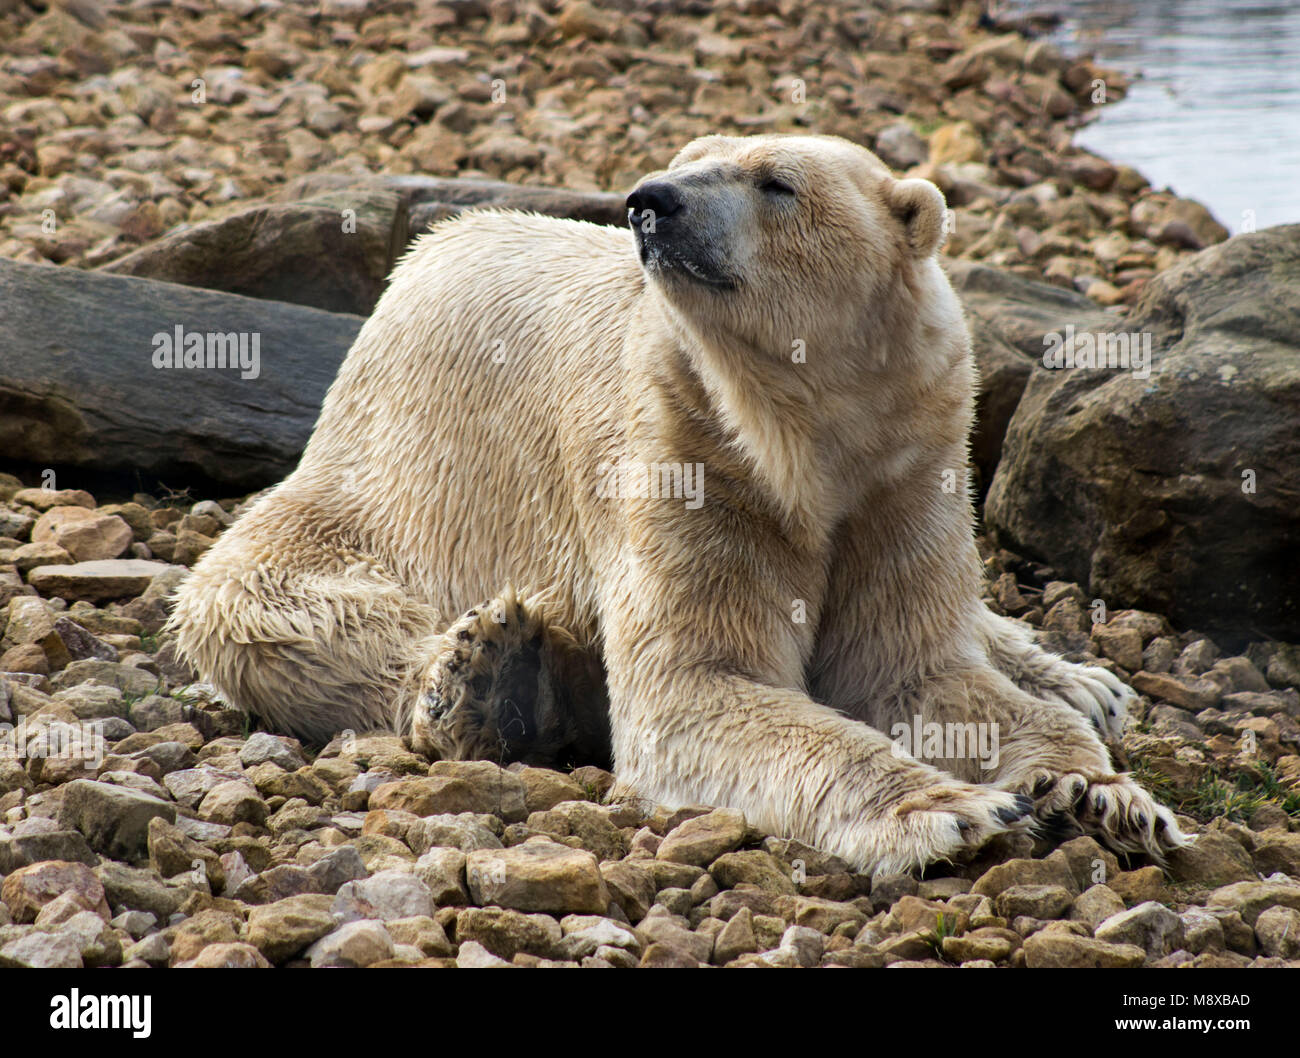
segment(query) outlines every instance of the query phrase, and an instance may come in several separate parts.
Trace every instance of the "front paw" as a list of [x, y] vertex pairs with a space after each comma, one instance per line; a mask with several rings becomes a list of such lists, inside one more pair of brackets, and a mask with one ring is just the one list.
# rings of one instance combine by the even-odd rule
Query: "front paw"
[[1078, 772], [1057, 774], [1039, 768], [1018, 788], [1033, 799], [1035, 814], [1045, 830], [1063, 836], [1072, 823], [1082, 831], [1095, 836], [1114, 851], [1145, 853], [1160, 863], [1170, 851], [1190, 844], [1190, 839], [1182, 833], [1172, 812], [1158, 803], [1126, 773], [1097, 775]]
[[412, 732], [415, 745], [444, 759], [512, 759], [536, 737], [536, 710], [541, 662], [535, 628], [529, 628], [513, 595], [508, 594], [464, 614], [436, 639], [423, 671], [416, 700]]
[[908, 795], [876, 817], [861, 824], [847, 844], [848, 857], [870, 874], [908, 873], [936, 862], [957, 860], [967, 856], [998, 834], [1029, 829], [1032, 822], [1033, 801], [1022, 795], [953, 780], [922, 788]]

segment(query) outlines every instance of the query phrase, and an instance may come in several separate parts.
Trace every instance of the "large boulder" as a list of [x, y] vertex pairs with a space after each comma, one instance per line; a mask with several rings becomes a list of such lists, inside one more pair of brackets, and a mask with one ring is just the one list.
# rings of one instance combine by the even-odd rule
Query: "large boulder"
[[1009, 271], [966, 260], [941, 258], [944, 270], [967, 310], [968, 318], [975, 327], [985, 323], [1010, 345], [1035, 363], [1041, 363], [1044, 335], [1072, 323], [1078, 328], [1109, 326], [1115, 316], [1084, 295], [1050, 284], [1021, 277]]
[[379, 186], [359, 186], [292, 203], [263, 203], [225, 217], [184, 228], [103, 266], [102, 271], [160, 280], [345, 313], [369, 315], [383, 290], [390, 272], [408, 242], [409, 220], [405, 196]]
[[1075, 324], [1105, 340], [1124, 333], [1151, 344], [1150, 373], [1120, 368], [1034, 369], [1007, 433], [1002, 458], [987, 499], [985, 518], [1002, 544], [1055, 565], [1065, 579], [1081, 581], [1113, 608], [1132, 607], [1167, 614], [1178, 625], [1217, 631], [1228, 643], [1267, 633], [1288, 640], [1300, 639], [1300, 565], [1293, 560], [1300, 540], [1300, 224], [1235, 237], [1154, 278], [1131, 314], [1100, 330], [1092, 319]]
[[80, 600], [97, 601], [138, 596], [148, 589], [159, 575], [178, 568], [162, 562], [138, 559], [108, 559], [69, 564], [37, 566], [28, 572], [29, 583], [47, 597], [54, 596], [71, 601]]
[[514, 209], [603, 224], [626, 225], [625, 198], [620, 194], [517, 185], [493, 180], [439, 178], [415, 174], [357, 178], [354, 174], [322, 173], [296, 179], [270, 198], [217, 219], [185, 227], [103, 266], [100, 271], [160, 280], [345, 313], [369, 315], [386, 285], [388, 276], [409, 243], [433, 223], [475, 208]]
[[402, 193], [410, 204], [410, 234], [412, 238], [425, 231], [430, 223], [472, 208], [511, 209], [537, 213], [548, 216], [622, 227], [627, 225], [626, 196], [618, 193], [579, 191], [562, 188], [517, 185], [499, 181], [472, 179], [449, 179], [417, 175], [400, 175], [385, 178], [385, 186]]
[[[194, 227], [139, 250], [104, 269], [365, 315], [371, 312], [399, 255], [434, 223], [473, 209], [508, 209], [620, 227], [628, 224], [624, 194], [516, 184], [495, 180], [404, 174], [362, 177], [347, 173], [313, 173], [291, 180], [265, 202], [220, 221]], [[359, 238], [340, 238], [340, 210], [354, 208]], [[322, 261], [316, 247], [334, 259]]]
[[976, 395], [976, 421], [971, 440], [971, 461], [977, 472], [980, 493], [988, 488], [1001, 457], [1005, 433], [1041, 353], [1043, 335], [1082, 320], [1101, 322], [1109, 319], [1098, 305], [1080, 294], [971, 261], [943, 257], [942, 264], [963, 303], [972, 335], [973, 354], [980, 375]]
[[491, 179], [438, 177], [421, 174], [392, 174], [359, 178], [354, 174], [334, 172], [310, 173], [291, 180], [270, 196], [270, 201], [290, 203], [342, 192], [354, 193], [359, 189], [376, 189], [400, 195], [409, 211], [412, 237], [425, 229], [420, 216], [421, 209], [439, 205], [456, 208], [513, 209], [607, 225], [623, 226], [627, 224], [626, 195], [615, 192], [585, 191], [559, 187], [518, 184]]
[[[8, 466], [78, 468], [77, 480], [116, 472], [129, 481], [159, 479], [171, 484], [220, 485], [223, 491], [249, 491], [279, 481], [294, 467], [317, 417], [322, 399], [363, 321], [359, 317], [144, 279], [0, 260], [0, 456]], [[217, 336], [246, 334], [249, 362], [257, 335], [257, 377], [245, 377], [241, 368], [155, 368], [158, 334], [173, 338], [178, 327], [187, 335]]]

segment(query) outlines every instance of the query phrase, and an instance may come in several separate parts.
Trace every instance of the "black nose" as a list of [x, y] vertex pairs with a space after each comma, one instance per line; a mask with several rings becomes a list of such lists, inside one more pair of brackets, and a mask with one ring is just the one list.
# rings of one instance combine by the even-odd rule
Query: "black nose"
[[630, 222], [639, 226], [648, 219], [656, 223], [681, 212], [684, 204], [683, 197], [676, 187], [665, 181], [650, 181], [640, 186], [629, 195], [626, 202]]

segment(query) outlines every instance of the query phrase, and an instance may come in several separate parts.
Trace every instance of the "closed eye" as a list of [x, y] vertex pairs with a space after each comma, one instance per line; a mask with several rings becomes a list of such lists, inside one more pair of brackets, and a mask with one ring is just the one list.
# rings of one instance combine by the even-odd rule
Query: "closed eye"
[[796, 196], [796, 191], [791, 185], [776, 177], [768, 177], [759, 184], [760, 190], [767, 194], [792, 198]]

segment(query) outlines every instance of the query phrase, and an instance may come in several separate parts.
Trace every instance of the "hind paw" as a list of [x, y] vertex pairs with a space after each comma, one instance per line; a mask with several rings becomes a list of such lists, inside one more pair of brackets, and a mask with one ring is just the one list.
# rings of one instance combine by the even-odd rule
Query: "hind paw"
[[536, 713], [542, 669], [540, 631], [511, 592], [467, 612], [436, 639], [420, 680], [413, 721], [413, 737], [416, 747], [445, 759], [511, 759], [536, 736]]
[[426, 645], [427, 659], [417, 688], [411, 736], [416, 749], [444, 759], [488, 759], [503, 763], [514, 761], [543, 766], [608, 762], [608, 712], [603, 671], [595, 654], [580, 645], [568, 631], [548, 620], [536, 596], [523, 601], [510, 591], [468, 612]]

